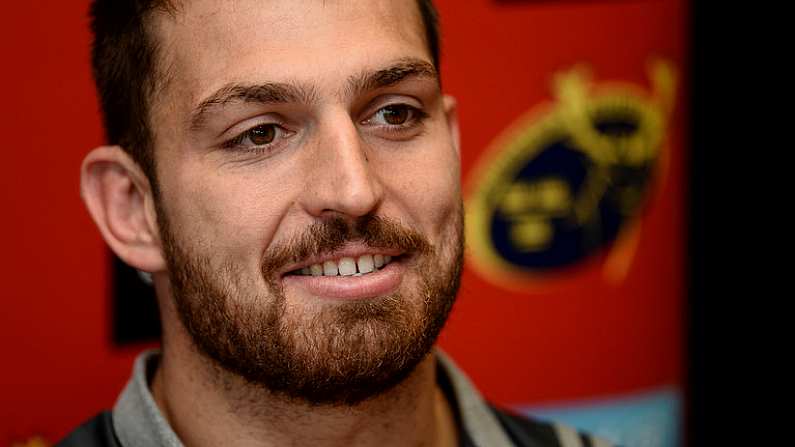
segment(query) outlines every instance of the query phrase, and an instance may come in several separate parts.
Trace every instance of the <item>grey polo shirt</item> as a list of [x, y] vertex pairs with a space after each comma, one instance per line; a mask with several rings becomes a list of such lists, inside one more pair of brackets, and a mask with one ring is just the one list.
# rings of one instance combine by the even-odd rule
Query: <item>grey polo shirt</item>
[[[437, 382], [450, 403], [456, 419], [460, 447], [608, 447], [612, 445], [602, 440], [576, 431], [564, 425], [537, 421], [512, 414], [496, 408], [487, 403], [449, 357], [436, 349], [437, 367]], [[146, 351], [135, 360], [132, 376], [116, 403], [112, 412], [103, 412], [80, 427], [56, 446], [60, 447], [85, 446], [120, 447], [175, 447], [183, 445], [159, 410], [149, 389], [148, 379], [157, 366], [160, 354], [156, 351]]]

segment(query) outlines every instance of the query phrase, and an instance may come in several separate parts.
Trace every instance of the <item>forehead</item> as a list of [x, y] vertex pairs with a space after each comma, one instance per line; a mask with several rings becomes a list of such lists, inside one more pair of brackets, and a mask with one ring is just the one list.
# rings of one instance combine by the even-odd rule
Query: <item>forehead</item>
[[229, 82], [308, 81], [320, 88], [331, 87], [353, 73], [401, 58], [412, 57], [430, 61], [421, 18], [415, 0], [195, 0], [182, 2], [173, 14], [156, 14], [153, 19], [153, 32], [159, 44], [159, 65], [165, 73], [168, 96], [196, 102], [204, 95]]

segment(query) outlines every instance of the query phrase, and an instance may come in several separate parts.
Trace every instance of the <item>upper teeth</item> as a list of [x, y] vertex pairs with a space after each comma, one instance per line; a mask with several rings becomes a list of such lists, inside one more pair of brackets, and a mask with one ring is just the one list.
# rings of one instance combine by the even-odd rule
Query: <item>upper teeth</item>
[[380, 254], [372, 255], [361, 255], [356, 259], [349, 257], [344, 257], [338, 260], [330, 260], [303, 268], [299, 271], [302, 275], [321, 276], [358, 276], [369, 273], [381, 268], [387, 264], [392, 260], [391, 256], [385, 256]]

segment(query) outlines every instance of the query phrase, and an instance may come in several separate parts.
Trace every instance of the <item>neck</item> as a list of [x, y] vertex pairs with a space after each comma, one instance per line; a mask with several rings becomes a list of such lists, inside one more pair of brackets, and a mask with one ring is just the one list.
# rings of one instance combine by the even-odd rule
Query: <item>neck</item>
[[216, 366], [197, 352], [185, 337], [169, 337], [164, 342], [164, 352], [151, 386], [156, 403], [184, 445], [191, 447], [226, 445], [255, 446], [311, 445], [318, 446], [453, 446], [457, 443], [454, 417], [446, 399], [436, 384], [436, 368], [434, 355], [430, 354], [418, 366], [407, 379], [389, 391], [354, 406], [315, 406], [276, 395]]

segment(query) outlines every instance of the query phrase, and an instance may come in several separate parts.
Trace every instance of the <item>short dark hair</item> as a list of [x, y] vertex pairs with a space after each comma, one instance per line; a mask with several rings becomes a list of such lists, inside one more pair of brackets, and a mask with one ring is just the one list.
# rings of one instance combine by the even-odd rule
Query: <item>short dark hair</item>
[[[93, 0], [90, 9], [91, 29], [94, 37], [91, 56], [93, 74], [99, 97], [101, 112], [108, 144], [117, 144], [124, 148], [140, 166], [152, 183], [153, 188], [157, 188], [152, 132], [149, 125], [151, 100], [165, 75], [158, 72], [157, 59], [159, 45], [150, 29], [151, 14], [156, 11], [173, 12], [175, 8], [170, 0]], [[425, 37], [434, 67], [439, 71], [440, 52], [438, 14], [432, 0], [417, 0], [425, 32]]]

